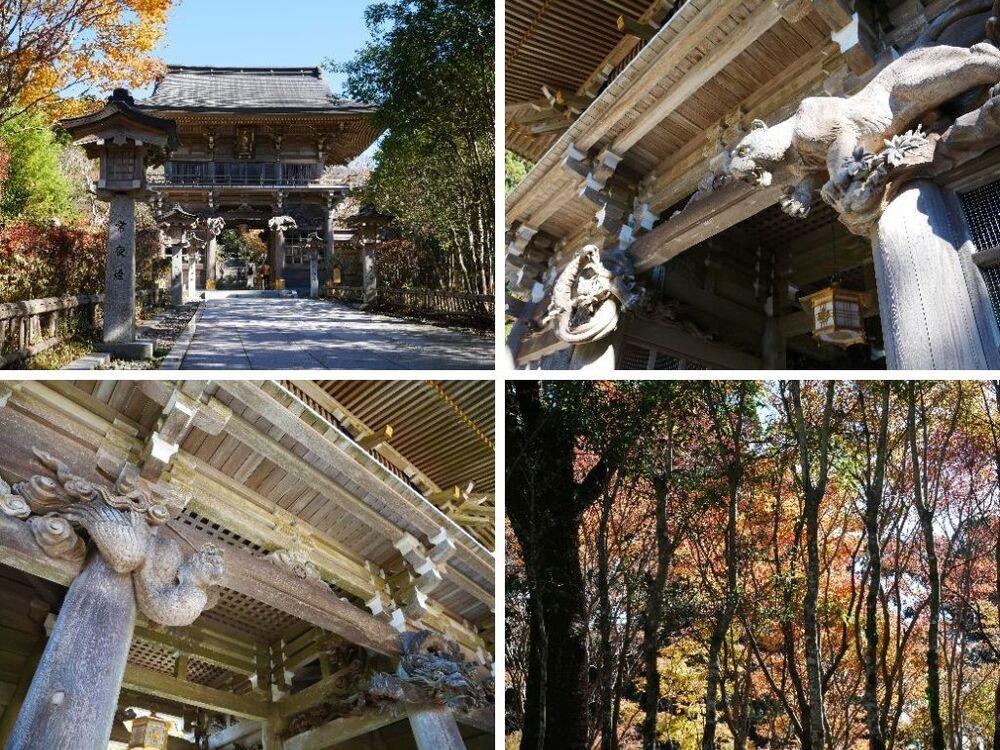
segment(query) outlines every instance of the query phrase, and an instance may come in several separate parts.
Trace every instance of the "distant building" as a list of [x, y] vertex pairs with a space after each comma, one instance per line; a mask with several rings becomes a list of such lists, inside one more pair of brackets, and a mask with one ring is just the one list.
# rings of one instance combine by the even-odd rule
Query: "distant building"
[[[350, 188], [323, 177], [327, 167], [348, 163], [372, 144], [378, 133], [370, 117], [376, 109], [372, 106], [334, 97], [318, 68], [246, 68], [169, 66], [150, 98], [140, 104], [147, 110], [176, 121], [181, 145], [149, 179], [156, 194], [154, 206], [163, 213], [178, 205], [203, 219], [222, 218], [228, 226], [264, 230], [268, 242], [272, 287], [308, 287], [309, 257], [305, 239], [314, 232], [325, 240], [320, 275], [325, 280], [333, 270], [335, 251], [334, 210]], [[201, 271], [200, 282], [211, 288], [217, 277], [217, 261]], [[296, 226], [278, 225], [271, 220], [285, 216], [293, 218]]]

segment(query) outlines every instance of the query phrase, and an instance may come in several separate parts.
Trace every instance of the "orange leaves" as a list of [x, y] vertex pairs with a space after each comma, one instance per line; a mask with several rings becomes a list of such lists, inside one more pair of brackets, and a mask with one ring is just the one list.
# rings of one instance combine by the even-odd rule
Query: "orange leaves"
[[21, 110], [43, 106], [47, 114], [59, 117], [67, 110], [56, 100], [92, 96], [118, 86], [136, 88], [148, 83], [161, 71], [161, 63], [149, 56], [162, 37], [168, 14], [176, 0], [25, 0], [25, 13], [13, 16], [0, 33], [12, 43], [0, 49], [0, 66], [17, 73], [4, 79], [4, 87], [0, 90], [0, 120]]

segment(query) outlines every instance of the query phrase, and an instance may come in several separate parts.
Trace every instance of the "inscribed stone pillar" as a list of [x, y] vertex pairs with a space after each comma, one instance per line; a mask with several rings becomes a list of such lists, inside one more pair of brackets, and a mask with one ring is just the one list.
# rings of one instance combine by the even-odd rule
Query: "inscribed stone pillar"
[[980, 294], [974, 272], [964, 269], [960, 255], [963, 239], [940, 188], [928, 180], [916, 180], [904, 187], [883, 212], [874, 235], [873, 247], [880, 313], [889, 369], [984, 369], [997, 366], [998, 353], [992, 332], [996, 325], [976, 302]]
[[314, 252], [310, 259], [310, 298], [315, 299], [319, 297], [319, 283], [318, 260]]
[[465, 745], [454, 717], [448, 709], [443, 707], [410, 707], [407, 712], [410, 724], [418, 750], [465, 750]]
[[178, 246], [173, 249], [171, 257], [171, 304], [174, 306], [180, 306], [184, 304], [183, 282], [183, 252], [182, 247]]
[[106, 268], [103, 339], [105, 344], [132, 343], [135, 338], [135, 293], [136, 289], [135, 274], [135, 199], [130, 195], [116, 193], [111, 197], [110, 208]]
[[72, 582], [14, 728], [7, 750], [106, 750], [108, 744], [135, 623], [136, 607], [131, 575], [115, 573], [98, 552], [92, 552], [81, 574]]
[[374, 243], [364, 241], [362, 251], [363, 281], [363, 304], [366, 306], [375, 302], [377, 294], [377, 278], [374, 253]]
[[187, 301], [191, 301], [195, 299], [197, 295], [197, 253], [191, 253], [188, 257], [187, 288]]

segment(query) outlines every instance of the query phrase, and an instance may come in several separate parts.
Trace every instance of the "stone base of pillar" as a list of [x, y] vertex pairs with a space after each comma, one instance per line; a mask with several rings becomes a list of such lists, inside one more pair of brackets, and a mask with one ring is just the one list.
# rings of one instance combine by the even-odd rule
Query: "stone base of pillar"
[[97, 351], [111, 354], [114, 358], [124, 360], [133, 361], [153, 359], [154, 342], [141, 340], [136, 340], [131, 342], [104, 342], [96, 346]]

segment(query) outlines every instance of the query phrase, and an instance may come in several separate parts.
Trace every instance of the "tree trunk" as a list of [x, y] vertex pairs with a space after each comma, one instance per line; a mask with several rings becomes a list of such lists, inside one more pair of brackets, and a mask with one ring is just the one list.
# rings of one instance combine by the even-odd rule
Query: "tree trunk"
[[917, 445], [916, 414], [916, 386], [911, 382], [909, 386], [907, 423], [913, 475], [913, 492], [922, 531], [928, 567], [929, 603], [929, 621], [927, 639], [927, 702], [932, 735], [931, 740], [932, 750], [946, 750], [940, 704], [940, 675], [938, 641], [940, 617], [940, 582], [934, 536], [933, 514], [923, 493], [922, 473]]
[[660, 643], [659, 639], [662, 601], [673, 550], [668, 537], [666, 502], [668, 488], [662, 485], [656, 488], [656, 534], [657, 554], [655, 575], [648, 580], [646, 614], [643, 630], [644, 637], [642, 651], [645, 679], [645, 686], [642, 702], [644, 717], [641, 733], [644, 750], [656, 750], [656, 728], [660, 690], [657, 660]]
[[715, 743], [715, 736], [717, 727], [718, 703], [718, 697], [720, 678], [720, 653], [728, 626], [720, 622], [714, 627], [711, 638], [708, 657], [705, 708], [705, 724], [701, 746], [702, 750], [716, 750]]
[[93, 552], [81, 574], [72, 582], [12, 733], [6, 750], [107, 750], [135, 622], [135, 601], [131, 575], [115, 573], [98, 553]]
[[600, 745], [601, 750], [613, 750], [617, 745], [614, 734], [613, 707], [612, 695], [615, 675], [611, 638], [612, 618], [609, 587], [608, 562], [608, 529], [611, 504], [615, 493], [605, 493], [601, 509], [598, 536], [598, 578], [600, 647], [599, 700], [601, 740]]
[[544, 571], [539, 582], [542, 592], [543, 620], [546, 633], [550, 635], [546, 663], [545, 707], [546, 712], [544, 750], [586, 750], [588, 724], [587, 709], [588, 703], [587, 622], [584, 583], [579, 558], [578, 519], [564, 519], [563, 523], [552, 525], [544, 537], [545, 543], [536, 553], [540, 569]]
[[[865, 674], [864, 703], [870, 750], [884, 750], [885, 745], [882, 737], [880, 715], [877, 692], [878, 678], [878, 622], [877, 617], [881, 576], [881, 550], [879, 542], [879, 514], [881, 506], [881, 487], [877, 492], [873, 491], [868, 494], [865, 515], [865, 524], [867, 537], [868, 565], [868, 589], [866, 593], [865, 646], [865, 659], [864, 668]], [[889, 415], [884, 415], [882, 419], [887, 419]]]
[[818, 544], [818, 517], [820, 497], [806, 498], [807, 569], [804, 622], [807, 680], [810, 706], [809, 721], [810, 750], [825, 750], [825, 724], [823, 698], [822, 673], [817, 615], [819, 591], [820, 562]]
[[544, 742], [545, 724], [544, 698], [546, 687], [546, 674], [547, 644], [537, 587], [533, 585], [529, 593], [529, 647], [528, 670], [526, 682], [523, 723], [520, 750], [542, 750]]

